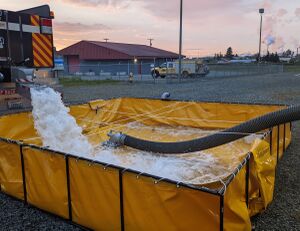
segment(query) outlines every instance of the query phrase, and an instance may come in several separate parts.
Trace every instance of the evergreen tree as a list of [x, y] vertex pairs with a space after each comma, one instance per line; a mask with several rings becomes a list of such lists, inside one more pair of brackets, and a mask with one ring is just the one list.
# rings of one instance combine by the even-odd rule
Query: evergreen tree
[[277, 61], [277, 63], [280, 62], [280, 59], [277, 52], [276, 51], [274, 59], [276, 63]]
[[291, 57], [292, 53], [292, 52], [289, 48], [285, 53], [285, 57]]
[[230, 47], [227, 49], [226, 56], [224, 57], [231, 59], [232, 59], [233, 55], [233, 52], [232, 47]]
[[269, 51], [266, 55], [261, 58], [262, 61], [267, 62], [277, 63], [280, 62], [279, 55], [278, 57], [277, 51], [275, 54], [273, 53], [270, 54]]
[[265, 60], [266, 62], [270, 62], [270, 54], [268, 50], [266, 57], [265, 55]]
[[257, 54], [253, 57], [255, 58], [258, 63], [259, 61], [259, 54]]
[[269, 58], [270, 63], [271, 62], [275, 62], [275, 54], [273, 53], [272, 52]]

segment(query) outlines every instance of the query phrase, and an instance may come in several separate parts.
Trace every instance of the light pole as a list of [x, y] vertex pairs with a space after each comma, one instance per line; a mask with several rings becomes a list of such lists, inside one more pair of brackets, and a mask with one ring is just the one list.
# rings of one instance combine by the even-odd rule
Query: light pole
[[260, 11], [259, 12], [261, 16], [260, 25], [260, 34], [259, 45], [259, 49], [258, 60], [260, 63], [261, 59], [261, 45], [262, 31], [262, 17], [264, 13], [264, 9], [262, 8], [258, 10]]
[[181, 74], [182, 66], [182, 27], [183, 11], [183, 0], [180, 0], [180, 27], [179, 44], [179, 71], [178, 76], [180, 81], [181, 80], [181, 76], [182, 72]]

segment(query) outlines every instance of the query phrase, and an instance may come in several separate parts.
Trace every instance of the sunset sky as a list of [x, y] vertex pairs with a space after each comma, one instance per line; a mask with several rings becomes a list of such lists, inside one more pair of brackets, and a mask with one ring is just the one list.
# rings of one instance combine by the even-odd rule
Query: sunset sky
[[[55, 13], [54, 27], [55, 45], [58, 50], [80, 40], [102, 40], [107, 37], [113, 42], [149, 44], [148, 38], [154, 38], [153, 46], [173, 51], [178, 51], [179, 25], [179, 0], [47, 0], [0, 0], [0, 6], [4, 9], [15, 11], [47, 3]], [[265, 7], [263, 38], [271, 43], [275, 41], [270, 47], [270, 51], [281, 51], [288, 48], [294, 50], [300, 46], [300, 0], [184, 0], [184, 42], [183, 47], [185, 55], [210, 55], [221, 51], [225, 54], [227, 46], [232, 46], [235, 53], [254, 53], [258, 51], [259, 33], [259, 17], [258, 8]], [[267, 48], [265, 43], [263, 49], [264, 53]]]

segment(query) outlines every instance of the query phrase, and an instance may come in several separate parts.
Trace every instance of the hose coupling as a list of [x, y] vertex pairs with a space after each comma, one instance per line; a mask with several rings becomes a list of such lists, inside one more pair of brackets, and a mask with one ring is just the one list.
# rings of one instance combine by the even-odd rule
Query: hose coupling
[[102, 145], [106, 146], [116, 148], [124, 145], [124, 141], [126, 137], [126, 135], [120, 132], [111, 131], [107, 134], [109, 138], [109, 140], [103, 143], [105, 144]]

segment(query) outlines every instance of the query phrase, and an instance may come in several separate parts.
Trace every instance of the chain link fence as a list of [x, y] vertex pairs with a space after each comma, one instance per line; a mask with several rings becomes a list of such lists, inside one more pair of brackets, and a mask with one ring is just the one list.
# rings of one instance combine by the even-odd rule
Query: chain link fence
[[208, 65], [210, 70], [208, 77], [215, 77], [244, 76], [259, 75], [266, 74], [279, 73], [283, 73], [284, 69], [282, 64], [217, 64], [213, 65]]
[[274, 73], [282, 73], [284, 70], [283, 65], [267, 64], [208, 64], [209, 72], [207, 75], [194, 75], [184, 78], [179, 79], [178, 75], [173, 73], [174, 71], [169, 72], [166, 69], [166, 75], [162, 77], [154, 77], [151, 72], [153, 65], [152, 63], [129, 63], [127, 64], [109, 64], [87, 65], [65, 66], [63, 71], [58, 72], [57, 76], [60, 78], [72, 78], [89, 81], [105, 80], [126, 81], [130, 80], [131, 73], [133, 76], [132, 80], [134, 81], [155, 83], [164, 82], [169, 83], [174, 82], [195, 80], [205, 78], [227, 77], [236, 76], [246, 76], [267, 74]]

